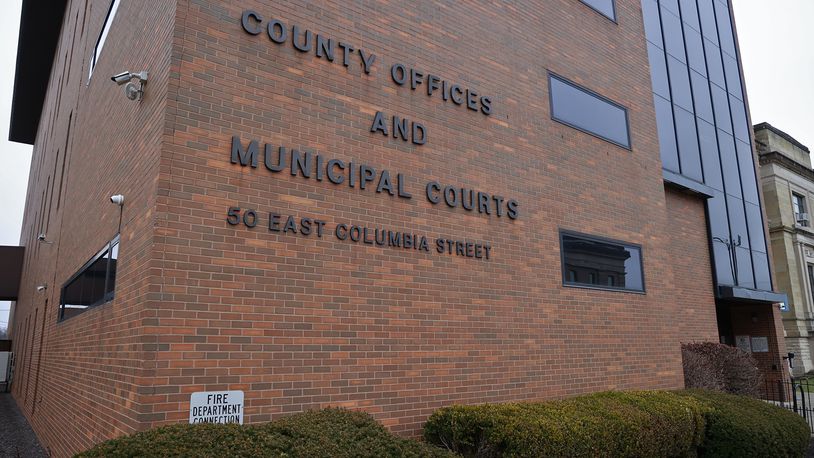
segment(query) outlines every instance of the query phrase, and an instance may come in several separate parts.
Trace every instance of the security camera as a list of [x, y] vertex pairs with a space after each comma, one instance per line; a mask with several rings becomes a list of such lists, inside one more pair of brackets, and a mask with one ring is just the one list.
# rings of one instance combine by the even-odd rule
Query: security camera
[[37, 238], [40, 241], [45, 241], [46, 239], [46, 234], [44, 233], [40, 233]]
[[128, 82], [125, 86], [124, 90], [126, 97], [130, 100], [137, 100], [141, 97], [142, 91], [136, 84], [132, 82]]
[[146, 83], [148, 79], [148, 72], [146, 71], [142, 71], [137, 73], [132, 73], [130, 74], [131, 78], [138, 79], [141, 83]]
[[133, 74], [131, 72], [127, 71], [126, 72], [122, 72], [111, 77], [111, 80], [115, 82], [119, 85], [120, 85], [124, 84], [128, 82], [133, 78]]
[[[122, 72], [111, 77], [111, 80], [115, 82], [119, 85], [126, 85], [124, 89], [125, 94], [128, 99], [141, 101], [144, 91], [144, 86], [148, 79], [148, 72], [146, 71], [135, 73], [127, 71], [128, 72]], [[132, 81], [137, 80], [138, 84]]]
[[36, 287], [36, 289], [38, 292], [42, 292], [46, 290], [48, 286], [46, 285], [48, 284], [44, 284]]
[[124, 202], [124, 196], [120, 194], [115, 194], [117, 195], [112, 195], [110, 198], [111, 202], [119, 206], [122, 206]]

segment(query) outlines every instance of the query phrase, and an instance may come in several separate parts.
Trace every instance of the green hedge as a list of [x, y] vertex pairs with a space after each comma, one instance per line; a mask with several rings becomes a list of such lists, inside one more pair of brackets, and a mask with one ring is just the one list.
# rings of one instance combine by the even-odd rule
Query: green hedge
[[131, 457], [448, 457], [455, 456], [445, 450], [416, 441], [395, 436], [367, 414], [340, 409], [323, 409], [289, 416], [266, 424], [257, 425], [181, 424], [166, 426], [107, 441], [76, 456], [85, 458], [94, 457], [118, 458]]
[[469, 406], [454, 406], [437, 410], [424, 426], [424, 436], [427, 441], [450, 449], [467, 457], [619, 457], [738, 456], [804, 456], [810, 435], [807, 423], [796, 414], [755, 399], [719, 393], [691, 390], [678, 392], [609, 392], [593, 394], [560, 401]]
[[473, 406], [454, 406], [436, 411], [424, 426], [424, 437], [428, 442], [445, 446], [467, 457], [509, 456], [524, 457], [558, 456], [581, 457], [632, 457], [683, 456], [701, 443], [703, 428], [702, 405], [693, 399], [664, 392], [605, 392], [559, 401], [536, 403], [497, 404]]
[[809, 426], [798, 414], [757, 399], [718, 392], [701, 390], [686, 390], [677, 394], [701, 401], [707, 408], [705, 414], [705, 438], [698, 452], [700, 456], [719, 457], [804, 457], [811, 437]]

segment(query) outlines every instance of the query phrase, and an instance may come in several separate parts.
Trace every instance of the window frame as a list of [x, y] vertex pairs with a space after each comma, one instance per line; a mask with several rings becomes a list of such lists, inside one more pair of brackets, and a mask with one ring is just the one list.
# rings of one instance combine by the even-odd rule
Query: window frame
[[90, 57], [89, 66], [88, 83], [90, 82], [91, 78], [108, 35], [112, 26], [112, 21], [115, 19], [121, 0], [112, 0], [109, 7], [101, 30], [97, 39]]
[[[559, 234], [560, 259], [561, 263], [562, 286], [565, 287], [620, 292], [646, 295], [647, 292], [646, 287], [645, 274], [643, 262], [644, 254], [644, 249], [640, 244], [632, 243], [610, 238], [588, 234], [570, 230], [560, 229]], [[639, 254], [639, 266], [641, 274], [641, 289], [634, 289], [626, 287], [612, 286], [600, 284], [592, 284], [566, 281], [566, 271], [564, 240], [565, 236], [575, 237], [589, 241], [597, 242], [616, 245], [620, 245], [626, 248], [634, 248], [638, 250]]]
[[806, 196], [802, 194], [795, 191], [791, 191], [792, 199], [792, 211], [794, 218], [794, 224], [799, 225], [804, 227], [808, 227], [808, 223], [803, 224], [798, 221], [800, 221], [798, 217], [799, 215], [804, 214], [808, 215], [807, 202]]
[[807, 273], [809, 284], [809, 298], [810, 304], [814, 304], [814, 264], [806, 263], [807, 269]]
[[[632, 144], [630, 122], [630, 116], [628, 108], [592, 90], [573, 82], [562, 76], [549, 70], [547, 71], [548, 79], [548, 90], [549, 100], [550, 118], [554, 121], [613, 144], [632, 152]], [[626, 129], [627, 144], [623, 144], [582, 127], [573, 124], [567, 121], [557, 118], [554, 113], [554, 99], [552, 89], [552, 79], [556, 79], [560, 82], [570, 86], [580, 91], [612, 106], [621, 109], [624, 113]]]
[[[61, 285], [60, 292], [58, 319], [58, 323], [64, 322], [89, 310], [107, 303], [111, 301], [115, 298], [115, 286], [112, 291], [108, 292], [108, 286], [110, 282], [111, 272], [111, 259], [110, 255], [114, 247], [120, 245], [120, 234], [117, 234], [114, 238], [108, 241], [105, 246], [86, 262], [70, 277]], [[64, 317], [65, 311], [65, 294], [66, 290], [71, 283], [80, 277], [97, 261], [104, 256], [108, 256], [105, 268], [105, 280], [103, 290], [102, 298], [89, 305], [82, 311], [70, 317]]]
[[588, 7], [592, 10], [611, 21], [618, 25], [617, 15], [616, 0], [610, 0], [612, 8], [613, 13], [613, 17], [608, 16], [605, 12], [601, 11], [589, 3], [587, 2], [590, 0], [580, 0], [580, 4], [581, 3]]

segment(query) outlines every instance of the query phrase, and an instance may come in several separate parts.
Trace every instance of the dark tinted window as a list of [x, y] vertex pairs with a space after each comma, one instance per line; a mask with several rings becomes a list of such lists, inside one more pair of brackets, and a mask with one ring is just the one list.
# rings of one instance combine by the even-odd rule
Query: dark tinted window
[[680, 0], [681, 16], [683, 21], [691, 27], [700, 32], [700, 27], [699, 22], [698, 13], [696, 5], [696, 0]]
[[704, 42], [709, 79], [714, 83], [722, 87], [725, 87], [725, 80], [722, 61], [721, 60], [721, 56], [720, 49], [709, 41], [705, 39]]
[[613, 102], [554, 75], [550, 75], [549, 78], [552, 118], [570, 126], [586, 131], [606, 140], [627, 148], [630, 147], [627, 113], [626, 109]]
[[736, 138], [745, 142], [750, 142], [750, 132], [748, 128], [748, 124], [745, 111], [745, 106], [744, 102], [730, 95], [729, 98], [733, 125]]
[[598, 12], [615, 21], [616, 20], [615, 9], [615, 0], [580, 0], [585, 4], [589, 6]]
[[734, 41], [731, 24], [728, 5], [714, 0], [715, 11], [718, 28], [718, 33], [722, 50], [730, 55], [734, 57], [736, 55]]
[[714, 123], [713, 111], [712, 106], [709, 89], [709, 84], [707, 79], [694, 71], [690, 71], [691, 77], [692, 89], [696, 115], [710, 123]]
[[666, 51], [671, 55], [677, 58], [682, 62], [686, 62], [684, 47], [683, 33], [679, 17], [675, 14], [669, 11], [662, 6], [661, 11], [662, 24]]
[[676, 132], [678, 141], [679, 153], [682, 174], [699, 182], [703, 182], [703, 180], [695, 121], [695, 116], [679, 107], [675, 107], [674, 112]]
[[665, 8], [677, 15], [679, 14], [679, 6], [678, 0], [660, 0], [661, 5]]
[[755, 175], [755, 166], [751, 148], [747, 143], [737, 140], [736, 143], [737, 153], [740, 170], [742, 187], [744, 200], [754, 204], [759, 204], [758, 190], [758, 186]]
[[723, 54], [723, 60], [725, 72], [725, 77], [729, 93], [740, 99], [743, 98], [741, 89], [739, 68], [735, 59], [727, 54]]
[[724, 242], [729, 240], [729, 225], [727, 216], [726, 201], [723, 193], [716, 193], [713, 198], [707, 199], [708, 215], [710, 227], [710, 231], [713, 238], [712, 244], [716, 276], [718, 284], [723, 284], [730, 285], [734, 284], [734, 275], [730, 252]]
[[671, 56], [668, 56], [668, 69], [670, 77], [670, 82], [672, 91], [672, 101], [686, 110], [693, 112], [693, 108], [689, 77], [687, 66], [683, 64]]
[[660, 48], [664, 47], [661, 32], [661, 27], [658, 6], [655, 0], [642, 0], [642, 7], [645, 31], [648, 40]]
[[651, 74], [651, 80], [653, 92], [661, 96], [670, 99], [670, 92], [667, 69], [665, 59], [665, 54], [661, 49], [650, 43], [648, 43], [648, 52]]
[[712, 4], [713, 0], [698, 0], [697, 2], [702, 31], [701, 31], [704, 37], [712, 41], [713, 44], [717, 45], [718, 43], [717, 28], [714, 9]]
[[724, 90], [712, 83], [710, 87], [716, 121], [716, 126], [720, 129], [730, 134], [732, 133], [728, 96]]
[[571, 286], [589, 286], [607, 289], [619, 289], [637, 291], [644, 291], [641, 255], [640, 247], [620, 242], [610, 241], [594, 237], [571, 233], [561, 233], [561, 242], [564, 284]]
[[697, 32], [691, 29], [685, 28], [685, 33], [686, 47], [688, 58], [688, 63], [692, 69], [706, 76], [706, 65], [704, 53], [703, 42], [700, 33]]
[[765, 238], [764, 234], [762, 214], [759, 206], [748, 202], [745, 204], [746, 210], [746, 216], [750, 239], [750, 245], [752, 250], [756, 250], [762, 252], [766, 250], [765, 245]]
[[704, 172], [704, 183], [717, 190], [723, 191], [723, 183], [721, 173], [717, 139], [714, 126], [700, 119], [697, 122], [697, 126], [699, 141]]
[[118, 256], [118, 236], [100, 251], [66, 282], [61, 291], [60, 310], [59, 319], [63, 320], [79, 314], [92, 307], [100, 305], [113, 299], [115, 286], [116, 265]]
[[672, 104], [667, 100], [657, 95], [654, 95], [654, 101], [659, 141], [659, 146], [663, 168], [680, 174], [680, 172], [673, 120]]
[[727, 207], [730, 225], [730, 232], [732, 235], [733, 240], [738, 241], [740, 236], [741, 246], [747, 249], [749, 248], [749, 242], [744, 205], [742, 200], [727, 194]]
[[740, 184], [739, 169], [735, 148], [734, 140], [732, 136], [718, 129], [718, 142], [720, 154], [721, 164], [724, 180], [725, 192], [736, 197], [741, 198], [742, 196]]
[[772, 287], [767, 254], [759, 251], [753, 251], [752, 255], [756, 284], [756, 288], [762, 290], [771, 291]]
[[736, 247], [738, 271], [738, 285], [747, 288], [755, 288], [755, 284], [753, 274], [751, 254], [750, 250], [742, 247]]

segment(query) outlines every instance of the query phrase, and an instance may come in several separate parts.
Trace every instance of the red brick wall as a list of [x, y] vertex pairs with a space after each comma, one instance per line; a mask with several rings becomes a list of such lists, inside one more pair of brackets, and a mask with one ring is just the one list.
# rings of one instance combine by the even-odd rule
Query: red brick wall
[[[732, 325], [732, 339], [739, 335], [767, 337], [769, 345], [769, 352], [753, 352], [752, 356], [756, 359], [766, 382], [772, 383], [778, 380], [787, 380], [789, 376], [788, 363], [781, 357], [786, 355], [786, 349], [782, 338], [778, 340], [778, 336], [783, 336], [782, 322], [779, 317], [774, 317], [780, 313], [778, 307], [771, 305], [732, 305], [727, 308]], [[775, 323], [782, 323], [778, 327]]]
[[[676, 388], [682, 385], [679, 342], [716, 335], [708, 259], [701, 203], [663, 188], [639, 0], [617, 0], [618, 25], [575, 0], [490, 5], [387, 2], [372, 5], [302, 2], [157, 2], [144, 9], [123, 1], [91, 83], [86, 87], [87, 57], [104, 19], [98, 2], [90, 2], [84, 35], [78, 32], [68, 79], [74, 89], [56, 96], [62, 63], [57, 61], [36, 147], [23, 242], [32, 247], [39, 202], [58, 145], [64, 142], [71, 105], [74, 111], [64, 207], [52, 216], [55, 244], [32, 249], [15, 320], [15, 351], [32, 351], [33, 361], [19, 364], [14, 393], [45, 445], [62, 457], [106, 438], [163, 423], [187, 421], [191, 391], [237, 389], [246, 391], [246, 422], [265, 421], [286, 413], [329, 405], [366, 409], [396, 432], [414, 435], [432, 410], [452, 403], [554, 398], [607, 389]], [[308, 151], [405, 175], [412, 200], [266, 170], [230, 164], [231, 136]], [[326, 220], [328, 231], [343, 222], [460, 240], [489, 242], [490, 260], [373, 246], [337, 240], [331, 232], [319, 237], [272, 233], [262, 223], [253, 228], [228, 225], [225, 214], [230, 206]], [[642, 245], [646, 294], [562, 287], [559, 230], [572, 230]], [[629, 151], [550, 120], [547, 69], [627, 106], [633, 147]], [[118, 210], [106, 198], [117, 191], [127, 195], [115, 301], [57, 325], [58, 287], [116, 232]], [[371, 74], [363, 73], [357, 56], [346, 69], [339, 55], [333, 63], [241, 30], [240, 12], [251, 7], [267, 20], [273, 17], [377, 54]], [[491, 96], [493, 112], [488, 116], [392, 83], [388, 68], [396, 61]], [[520, 215], [516, 220], [430, 204], [423, 186], [433, 180], [518, 200]], [[25, 330], [25, 321], [43, 313], [33, 288], [45, 277], [51, 278], [40, 383], [42, 404], [32, 409], [28, 370], [37, 362], [38, 333]], [[368, 132], [376, 111], [417, 120], [427, 126], [428, 142], [421, 147]], [[130, 103], [106, 77], [121, 70], [151, 71], [144, 102]], [[75, 26], [83, 31], [84, 3], [70, 2], [58, 55], [63, 56]]]
[[669, 221], [666, 231], [670, 236], [669, 245], [669, 255], [672, 267], [673, 302], [676, 306], [676, 320], [681, 342], [707, 341], [718, 342], [719, 338], [714, 300], [714, 289], [705, 213], [705, 200], [665, 187], [666, 202]]
[[[88, 78], [88, 62], [110, 5], [109, 0], [69, 1], [34, 148], [21, 243], [27, 247], [21, 294], [14, 311], [13, 336], [17, 358], [12, 393], [45, 447], [56, 456], [67, 456], [104, 439], [141, 428], [139, 388], [156, 341], [146, 336], [145, 327], [150, 322], [144, 306], [150, 298], [153, 226], [157, 178], [166, 101], [174, 2], [150, 2], [150, 8], [142, 8], [138, 2], [122, 1], [90, 82]], [[118, 233], [120, 209], [109, 202], [109, 195], [124, 194], [118, 280], [115, 301], [58, 324], [60, 286]], [[130, 102], [109, 76], [122, 71], [150, 70], [146, 95], [142, 103]], [[53, 244], [38, 243], [35, 238], [42, 231]], [[49, 284], [46, 292], [36, 293], [36, 285]]]
[[[156, 353], [154, 422], [186, 421], [191, 391], [241, 389], [246, 392], [246, 421], [264, 421], [286, 413], [333, 404], [366, 409], [397, 432], [415, 434], [433, 409], [450, 403], [552, 398], [605, 389], [674, 388], [682, 385], [677, 321], [685, 304], [677, 300], [671, 278], [670, 222], [664, 195], [638, 1], [618, 1], [619, 26], [578, 2], [556, 1], [513, 6], [381, 3], [374, 8], [334, 4], [250, 2], [229, 6], [216, 2], [181, 3], [176, 26], [173, 72], [178, 75], [177, 97], [172, 97], [159, 186], [157, 251], [163, 254], [157, 329], [167, 350]], [[319, 238], [271, 233], [261, 224], [252, 229], [227, 225], [225, 212], [231, 206], [327, 220], [328, 224], [351, 223], [492, 243], [492, 259], [485, 261], [341, 242], [331, 235]], [[231, 135], [304, 150], [406, 174], [413, 199], [406, 200], [282, 173], [240, 167], [229, 162]], [[562, 287], [558, 233], [563, 228], [642, 244], [647, 294], [587, 290]], [[546, 68], [629, 107], [633, 150], [625, 150], [550, 120]], [[250, 36], [239, 27], [241, 11], [248, 9], [362, 48], [378, 56], [372, 72], [364, 75], [357, 60], [348, 68], [270, 41], [266, 35]], [[388, 67], [397, 61], [493, 96], [494, 113], [488, 117], [392, 83]], [[423, 195], [423, 185], [432, 179], [518, 199], [522, 216], [513, 221], [430, 204]], [[428, 143], [418, 147], [368, 132], [376, 111], [408, 117], [428, 126]], [[692, 283], [709, 301], [697, 317], [714, 319], [708, 286]], [[713, 335], [714, 322], [694, 327], [697, 334]]]

